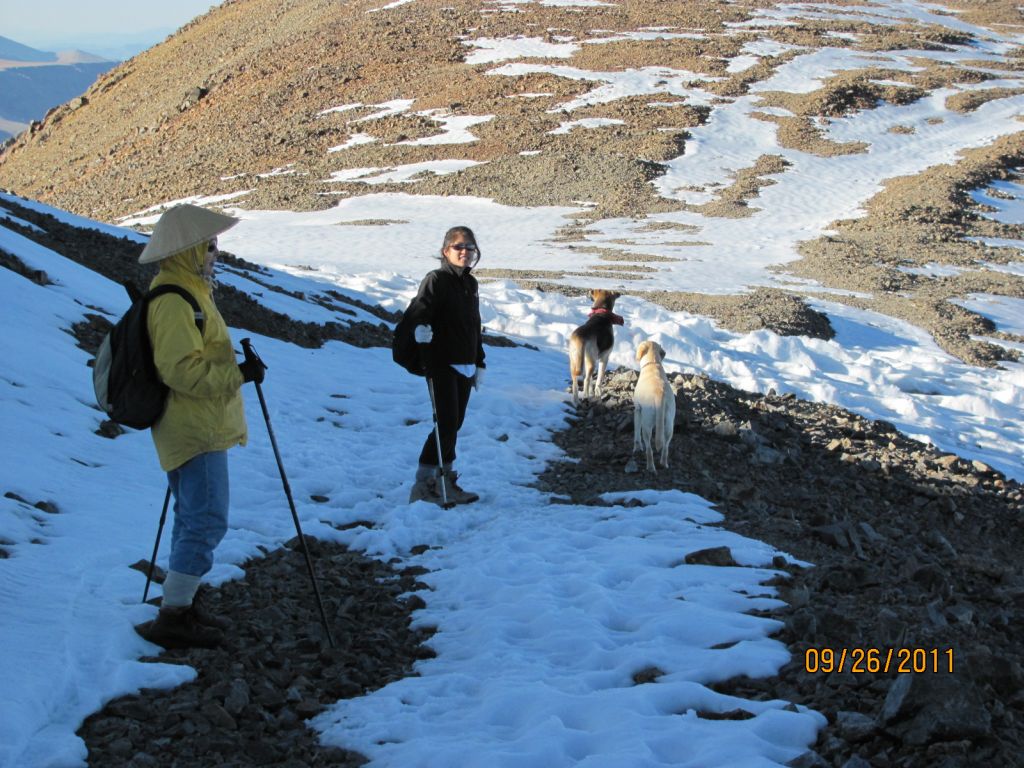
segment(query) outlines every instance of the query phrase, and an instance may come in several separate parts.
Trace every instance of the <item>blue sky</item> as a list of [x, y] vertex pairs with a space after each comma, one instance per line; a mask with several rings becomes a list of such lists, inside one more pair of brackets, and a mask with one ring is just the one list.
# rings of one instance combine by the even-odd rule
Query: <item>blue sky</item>
[[38, 0], [30, 3], [0, 0], [0, 35], [42, 50], [77, 48], [101, 55], [125, 58], [156, 43], [181, 26], [219, 3], [212, 0], [175, 0], [172, 4], [161, 0], [91, 0], [87, 4], [77, 0]]

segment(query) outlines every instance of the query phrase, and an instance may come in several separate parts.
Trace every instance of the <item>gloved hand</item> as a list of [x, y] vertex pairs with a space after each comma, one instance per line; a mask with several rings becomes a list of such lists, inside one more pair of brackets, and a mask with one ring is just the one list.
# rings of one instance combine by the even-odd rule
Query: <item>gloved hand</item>
[[486, 369], [478, 366], [476, 369], [475, 374], [473, 380], [473, 386], [475, 390], [479, 391], [484, 375]]
[[433, 332], [431, 327], [426, 325], [419, 325], [414, 330], [414, 338], [417, 343], [422, 344], [427, 344], [431, 342], [433, 337]]
[[242, 374], [245, 383], [254, 382], [258, 384], [262, 383], [265, 377], [266, 366], [260, 358], [253, 353], [251, 353], [249, 348], [245, 346], [245, 360], [239, 365], [239, 369]]
[[255, 382], [259, 384], [263, 382], [265, 374], [265, 369], [259, 362], [247, 360], [238, 365], [243, 377], [244, 383]]

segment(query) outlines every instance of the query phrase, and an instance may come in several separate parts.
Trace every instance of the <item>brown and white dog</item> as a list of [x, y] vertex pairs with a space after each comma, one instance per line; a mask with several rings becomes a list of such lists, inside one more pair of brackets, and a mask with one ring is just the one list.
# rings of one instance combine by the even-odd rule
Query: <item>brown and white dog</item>
[[640, 374], [634, 392], [634, 454], [642, 450], [646, 456], [646, 470], [655, 472], [653, 448], [660, 450], [660, 465], [666, 469], [669, 465], [669, 447], [673, 434], [676, 408], [675, 394], [662, 365], [665, 352], [659, 344], [653, 341], [644, 341], [637, 347], [636, 358], [641, 364]]
[[[613, 325], [624, 325], [624, 319], [612, 311], [619, 293], [600, 289], [591, 290], [593, 305], [587, 321], [571, 333], [569, 340], [569, 359], [573, 405], [578, 404], [579, 397], [578, 378], [583, 371], [583, 397], [590, 398], [592, 394], [600, 395], [602, 382], [609, 356], [614, 343]], [[596, 383], [591, 375], [597, 366]]]

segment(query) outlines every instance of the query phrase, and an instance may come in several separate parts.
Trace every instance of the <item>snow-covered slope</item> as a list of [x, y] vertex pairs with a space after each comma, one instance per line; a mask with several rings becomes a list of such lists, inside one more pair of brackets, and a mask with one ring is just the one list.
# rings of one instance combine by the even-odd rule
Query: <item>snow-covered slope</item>
[[[778, 623], [744, 613], [777, 604], [766, 586], [775, 549], [715, 527], [719, 515], [701, 498], [678, 492], [646, 492], [643, 508], [555, 506], [528, 484], [557, 451], [547, 437], [566, 417], [564, 340], [586, 309], [577, 301], [499, 281], [484, 284], [482, 299], [486, 327], [539, 347], [488, 348], [490, 378], [472, 402], [457, 462], [467, 485], [483, 492], [482, 502], [456, 514], [406, 501], [418, 449], [430, 420], [424, 384], [395, 367], [386, 348], [359, 349], [333, 342], [315, 351], [256, 336], [253, 342], [271, 367], [264, 387], [305, 532], [428, 568], [432, 593], [416, 620], [439, 629], [432, 642], [439, 656], [416, 665], [420, 675], [337, 705], [314, 721], [327, 742], [356, 748], [388, 765], [406, 765], [428, 753], [436, 765], [461, 764], [473, 756], [489, 765], [525, 765], [542, 753], [568, 765], [588, 753], [597, 765], [640, 765], [651, 752], [667, 765], [696, 746], [716, 765], [779, 765], [812, 743], [823, 718], [782, 701], [742, 702], [754, 719], [710, 723], [687, 712], [732, 710], [738, 703], [704, 685], [736, 674], [769, 675], [789, 658], [785, 647], [769, 637]], [[0, 766], [76, 765], [86, 757], [74, 731], [83, 718], [112, 697], [144, 687], [175, 685], [193, 676], [189, 668], [137, 662], [153, 649], [131, 629], [155, 610], [138, 603], [144, 577], [127, 566], [149, 553], [165, 485], [147, 434], [130, 432], [112, 441], [99, 436], [86, 354], [66, 331], [92, 307], [118, 314], [127, 304], [121, 287], [2, 227], [0, 249], [48, 275], [52, 284], [38, 285], [8, 269], [0, 269], [0, 290], [13, 331], [3, 335], [0, 410], [4, 427], [0, 513], [0, 610], [3, 635]], [[835, 342], [720, 332], [706, 321], [626, 298], [618, 308], [628, 318], [612, 360], [627, 365], [636, 339], [653, 335], [669, 350], [669, 369], [699, 369], [755, 389], [766, 386], [840, 400], [1019, 475], [1020, 426], [1008, 413], [1021, 403], [1021, 368], [982, 372], [955, 363], [906, 326], [854, 311], [838, 315]], [[547, 225], [543, 211], [525, 221], [478, 202], [439, 199], [403, 224], [340, 228], [344, 205], [323, 222], [308, 214], [249, 215], [224, 238], [227, 249], [270, 266], [269, 283], [313, 293], [333, 284], [391, 308], [402, 308], [431, 262], [442, 220], [476, 224], [485, 253], [509, 230], [539, 239]], [[238, 563], [292, 536], [269, 442], [250, 386], [246, 393], [252, 441], [232, 454], [232, 526], [211, 576], [214, 582], [239, 576]], [[325, 320], [324, 308], [250, 284], [269, 304], [300, 319]], [[726, 544], [744, 568], [678, 565], [688, 552]], [[667, 673], [656, 686], [633, 686], [631, 676], [652, 663]], [[335, 529], [354, 520], [372, 520], [375, 528]], [[412, 557], [408, 549], [424, 542], [439, 547]], [[361, 263], [372, 252], [381, 256], [375, 272]], [[419, 244], [395, 250], [388, 238]], [[294, 245], [306, 244], [296, 266]]]

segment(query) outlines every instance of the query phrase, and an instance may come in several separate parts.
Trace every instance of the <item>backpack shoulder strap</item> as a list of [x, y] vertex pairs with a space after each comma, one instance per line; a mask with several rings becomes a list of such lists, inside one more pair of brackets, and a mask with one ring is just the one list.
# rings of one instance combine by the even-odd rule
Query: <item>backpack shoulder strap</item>
[[144, 297], [147, 303], [162, 295], [174, 293], [187, 301], [193, 310], [195, 323], [201, 335], [204, 331], [205, 323], [205, 316], [198, 302], [192, 294], [184, 288], [175, 284], [163, 284], [149, 291]]
[[143, 298], [144, 294], [132, 280], [128, 280], [123, 283], [132, 305]]

